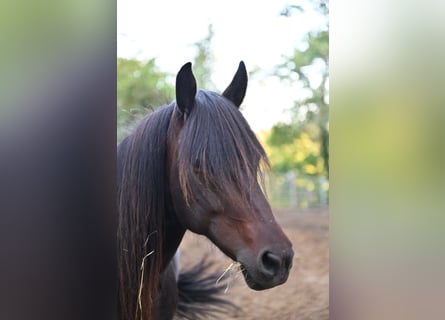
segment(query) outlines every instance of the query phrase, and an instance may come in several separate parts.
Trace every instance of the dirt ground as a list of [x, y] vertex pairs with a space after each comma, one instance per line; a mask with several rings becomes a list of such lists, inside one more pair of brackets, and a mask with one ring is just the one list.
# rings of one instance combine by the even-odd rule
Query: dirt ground
[[[295, 255], [292, 269], [287, 282], [280, 286], [264, 291], [255, 291], [248, 288], [241, 274], [229, 271], [230, 283], [226, 293], [226, 298], [238, 305], [241, 309], [231, 314], [223, 315], [221, 319], [232, 319], [255, 320], [259, 319], [284, 320], [322, 320], [329, 319], [329, 251], [328, 240], [329, 216], [327, 210], [296, 210], [283, 209], [274, 211], [276, 218], [293, 244]], [[222, 254], [207, 238], [187, 232], [181, 247], [181, 265], [185, 268], [197, 262], [207, 251], [216, 261], [216, 267], [221, 269], [221, 274], [233, 262]]]

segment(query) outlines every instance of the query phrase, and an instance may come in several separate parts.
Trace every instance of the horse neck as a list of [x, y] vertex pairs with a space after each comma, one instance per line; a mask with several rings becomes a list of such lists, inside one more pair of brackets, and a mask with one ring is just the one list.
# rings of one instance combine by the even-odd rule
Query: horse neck
[[165, 223], [164, 224], [165, 227], [162, 252], [163, 251], [162, 258], [163, 256], [162, 269], [163, 271], [166, 268], [174, 256], [182, 240], [186, 230], [179, 222], [175, 212], [172, 205], [169, 205], [166, 211]]
[[[169, 182], [167, 182], [165, 193], [166, 198], [164, 203], [166, 204], [164, 222], [164, 228], [162, 246], [162, 255], [163, 259], [162, 264], [162, 271], [166, 268], [174, 256], [181, 242], [186, 230], [179, 221], [173, 203], [170, 186]], [[182, 126], [178, 125], [174, 111], [171, 116], [169, 125], [167, 131], [167, 149], [169, 150], [168, 154], [175, 154], [176, 143], [172, 143], [172, 141], [176, 141]], [[166, 172], [165, 181], [169, 181], [169, 173]], [[166, 162], [171, 162], [168, 158]]]

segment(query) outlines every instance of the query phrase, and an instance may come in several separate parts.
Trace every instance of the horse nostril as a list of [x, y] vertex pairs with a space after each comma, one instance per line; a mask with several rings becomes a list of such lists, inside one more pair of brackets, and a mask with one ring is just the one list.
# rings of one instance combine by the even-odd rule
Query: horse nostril
[[261, 261], [262, 271], [264, 274], [272, 277], [277, 275], [279, 273], [281, 266], [282, 261], [280, 257], [276, 255], [269, 251], [266, 251], [261, 257]]

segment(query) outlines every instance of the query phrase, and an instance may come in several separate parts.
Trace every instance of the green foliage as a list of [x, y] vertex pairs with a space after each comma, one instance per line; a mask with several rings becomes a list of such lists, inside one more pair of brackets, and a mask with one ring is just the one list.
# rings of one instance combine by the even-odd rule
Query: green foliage
[[[282, 79], [291, 83], [298, 81], [303, 85], [305, 97], [295, 102], [292, 112], [293, 116], [291, 122], [286, 124], [278, 124], [273, 127], [267, 140], [271, 147], [296, 154], [300, 154], [299, 156], [276, 157], [275, 162], [271, 159], [273, 168], [277, 171], [295, 170], [309, 174], [329, 174], [329, 109], [328, 94], [329, 72], [329, 37], [328, 24], [319, 30], [313, 30], [307, 34], [303, 46], [295, 49], [292, 55], [284, 58], [284, 62], [276, 68], [276, 75]], [[320, 14], [327, 16], [329, 9], [329, 1], [315, 0], [310, 2]], [[290, 5], [283, 10], [281, 14], [288, 17], [295, 13], [299, 14], [305, 10], [302, 6]], [[314, 149], [307, 139], [311, 140], [318, 147]], [[300, 148], [312, 148], [311, 152]], [[320, 171], [320, 163], [323, 166]], [[303, 158], [301, 153], [306, 154]], [[302, 138], [305, 142], [301, 143]]]
[[295, 138], [298, 134], [298, 127], [297, 127], [293, 125], [283, 123], [279, 123], [275, 125], [274, 126], [271, 131], [267, 141], [270, 145], [277, 146], [281, 146], [287, 144], [291, 144], [294, 140]]
[[269, 131], [262, 134], [260, 138], [265, 146], [267, 152], [272, 166], [275, 172], [283, 174], [293, 171], [309, 176], [324, 175], [324, 161], [322, 156], [322, 150], [321, 145], [317, 139], [320, 134], [320, 129], [318, 125], [314, 124], [307, 124], [304, 130], [296, 131], [297, 126], [282, 124], [278, 124]]
[[[169, 79], [170, 75], [162, 71], [157, 67], [155, 58], [147, 61], [141, 61], [134, 59], [117, 58], [117, 110], [118, 142], [127, 134], [137, 118], [152, 111], [157, 108], [170, 102], [174, 99], [174, 87], [170, 84]], [[208, 33], [204, 39], [194, 44], [197, 51], [194, 59], [193, 70], [199, 86], [209, 89], [216, 89], [212, 81], [211, 82], [212, 69], [214, 58], [211, 48], [211, 44], [214, 34], [212, 25], [208, 25]]]
[[289, 5], [285, 7], [280, 14], [281, 15], [287, 17], [291, 16], [294, 11], [296, 11], [303, 12], [304, 10], [302, 6], [300, 5]]
[[173, 100], [174, 90], [173, 86], [167, 82], [168, 74], [159, 70], [156, 64], [155, 59], [151, 59], [145, 62], [133, 59], [117, 58], [117, 112], [118, 140], [121, 140], [127, 132], [129, 127], [140, 115], [145, 114]]
[[[308, 0], [309, 3], [315, 11], [325, 16], [327, 16], [329, 12], [329, 1], [327, 0]], [[300, 12], [300, 13], [305, 11], [304, 6], [300, 5], [287, 5], [282, 11], [280, 14], [287, 17], [291, 16], [295, 11]]]
[[215, 86], [211, 79], [212, 71], [213, 71], [212, 67], [214, 63], [214, 55], [211, 48], [212, 40], [214, 36], [214, 31], [211, 23], [208, 27], [208, 32], [205, 38], [195, 43], [194, 45], [197, 51], [195, 58], [194, 57], [193, 70], [194, 74], [197, 81], [198, 87], [202, 87], [211, 90], [215, 90]]

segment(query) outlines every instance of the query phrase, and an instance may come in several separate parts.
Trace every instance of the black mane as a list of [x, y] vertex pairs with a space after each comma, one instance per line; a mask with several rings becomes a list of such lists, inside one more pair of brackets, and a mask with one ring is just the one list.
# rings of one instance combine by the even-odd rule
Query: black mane
[[[159, 110], [143, 118], [133, 133], [124, 139], [118, 146], [117, 161], [118, 210], [119, 214], [117, 239], [119, 275], [120, 311], [122, 319], [136, 319], [142, 313], [149, 312], [161, 271], [163, 230], [164, 218], [167, 212], [166, 178], [166, 168], [167, 132], [174, 106], [170, 105]], [[142, 308], [133, 302], [138, 300], [141, 283], [142, 271], [145, 282], [149, 287], [144, 289], [144, 302]], [[143, 307], [147, 302], [147, 309]]]

